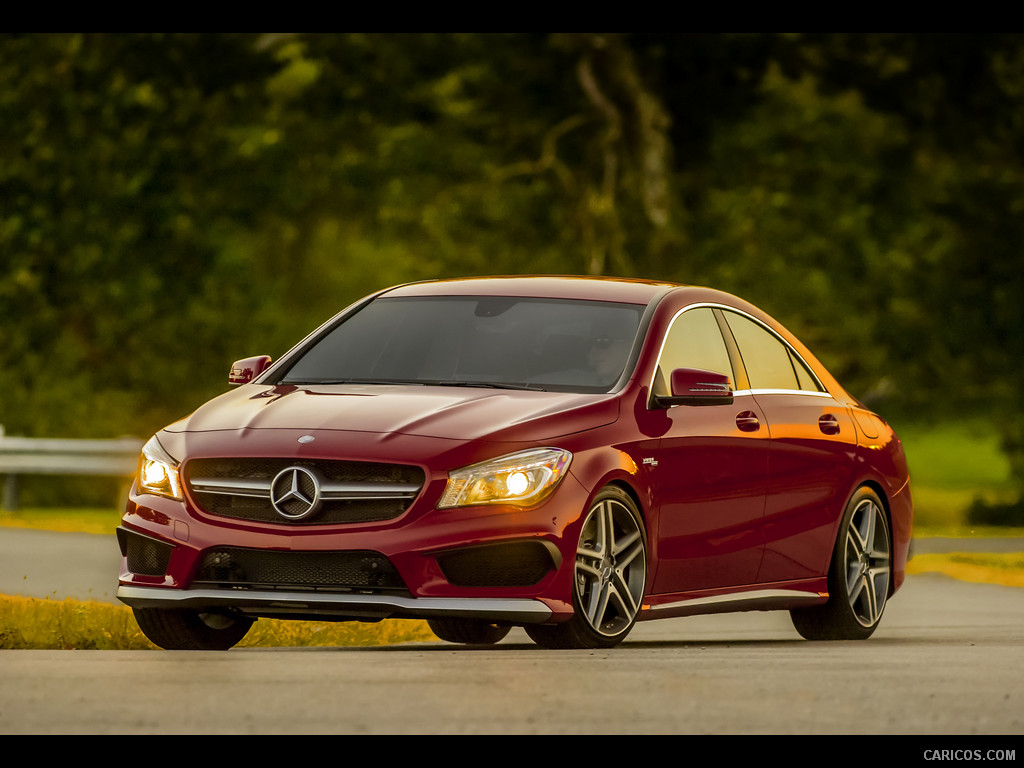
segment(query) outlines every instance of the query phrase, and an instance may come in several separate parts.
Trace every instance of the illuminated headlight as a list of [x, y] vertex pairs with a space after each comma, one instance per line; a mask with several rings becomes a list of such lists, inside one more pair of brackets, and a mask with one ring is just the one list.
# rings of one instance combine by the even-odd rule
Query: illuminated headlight
[[182, 499], [181, 488], [177, 462], [169, 456], [154, 435], [143, 447], [138, 470], [138, 482], [140, 490], [147, 493], [163, 496], [178, 500]]
[[450, 472], [446, 490], [437, 506], [441, 508], [488, 504], [505, 504], [524, 507], [539, 504], [553, 491], [567, 471], [572, 455], [566, 450], [549, 448], [524, 451], [497, 458]]

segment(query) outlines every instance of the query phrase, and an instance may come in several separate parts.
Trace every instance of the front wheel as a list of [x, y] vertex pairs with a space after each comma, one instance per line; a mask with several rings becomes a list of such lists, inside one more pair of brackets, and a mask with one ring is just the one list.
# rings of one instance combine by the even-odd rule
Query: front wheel
[[554, 625], [529, 625], [525, 627], [527, 634], [539, 645], [550, 648], [607, 648], [619, 644], [633, 627], [640, 610], [645, 588], [647, 559], [645, 531], [638, 509], [629, 495], [617, 487], [609, 486], [597, 495], [584, 521], [579, 538], [575, 563], [573, 599], [574, 613], [570, 620]]
[[826, 640], [865, 639], [875, 631], [881, 619], [889, 591], [891, 539], [885, 510], [879, 497], [870, 488], [862, 487], [853, 496], [847, 505], [838, 534], [828, 577], [829, 601], [823, 605], [791, 611], [792, 620], [798, 632], [808, 640]]
[[147, 638], [159, 647], [169, 650], [227, 650], [240, 642], [253, 624], [253, 619], [243, 616], [206, 613], [187, 609], [132, 608], [137, 622]]

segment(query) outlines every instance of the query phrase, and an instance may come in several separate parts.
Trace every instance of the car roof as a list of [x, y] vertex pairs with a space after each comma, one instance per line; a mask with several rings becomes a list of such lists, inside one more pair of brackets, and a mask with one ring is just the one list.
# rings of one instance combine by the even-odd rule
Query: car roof
[[671, 290], [683, 287], [678, 284], [666, 282], [625, 278], [548, 275], [529, 276], [494, 276], [418, 282], [397, 286], [383, 292], [378, 296], [399, 297], [451, 296], [504, 296], [594, 300], [641, 304], [648, 304]]

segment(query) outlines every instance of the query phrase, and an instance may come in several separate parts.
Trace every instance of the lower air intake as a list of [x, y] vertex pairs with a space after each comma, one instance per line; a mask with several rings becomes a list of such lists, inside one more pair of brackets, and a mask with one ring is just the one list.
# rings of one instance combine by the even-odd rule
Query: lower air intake
[[222, 547], [208, 551], [203, 557], [200, 568], [193, 582], [193, 586], [265, 589], [306, 589], [347, 592], [356, 591], [405, 591], [405, 584], [388, 559], [378, 553], [369, 551], [316, 552], [272, 551]]
[[472, 587], [512, 587], [531, 586], [540, 582], [556, 565], [549, 550], [540, 542], [527, 541], [507, 543], [466, 549], [438, 556], [437, 560], [447, 581], [455, 586]]
[[117, 531], [117, 536], [122, 553], [126, 558], [128, 570], [133, 574], [148, 576], [164, 576], [167, 571], [172, 550], [172, 545], [127, 530], [120, 527]]

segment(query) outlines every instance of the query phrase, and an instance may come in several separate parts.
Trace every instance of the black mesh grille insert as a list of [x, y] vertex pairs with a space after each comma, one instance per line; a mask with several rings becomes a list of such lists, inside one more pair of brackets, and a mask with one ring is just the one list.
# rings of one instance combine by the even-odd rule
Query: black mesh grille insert
[[453, 585], [469, 587], [502, 587], [529, 586], [539, 583], [554, 567], [554, 562], [549, 552], [540, 542], [511, 542], [510, 543], [467, 549], [439, 556], [437, 560], [446, 579]]
[[381, 554], [370, 551], [315, 552], [307, 551], [278, 551], [222, 547], [207, 551], [192, 585], [243, 587], [263, 589], [315, 589], [329, 591], [405, 591], [405, 585], [389, 560]]
[[[198, 459], [187, 462], [184, 471], [190, 495], [200, 509], [209, 514], [243, 520], [298, 525], [315, 525], [382, 521], [398, 517], [409, 507], [425, 481], [423, 470], [415, 466], [349, 461], [277, 459], [273, 458], [227, 458], [223, 459]], [[313, 513], [296, 519], [280, 514], [271, 501], [271, 485], [282, 471], [293, 467], [302, 467], [314, 473], [322, 486], [322, 497]], [[291, 501], [278, 504], [289, 515], [298, 515], [302, 507]], [[302, 491], [308, 495], [308, 477], [303, 474], [300, 478]], [[345, 492], [332, 494], [331, 486], [344, 486]]]
[[172, 549], [171, 545], [121, 529], [117, 532], [122, 541], [122, 548], [127, 560], [128, 570], [134, 574], [152, 576], [162, 576], [166, 574]]

